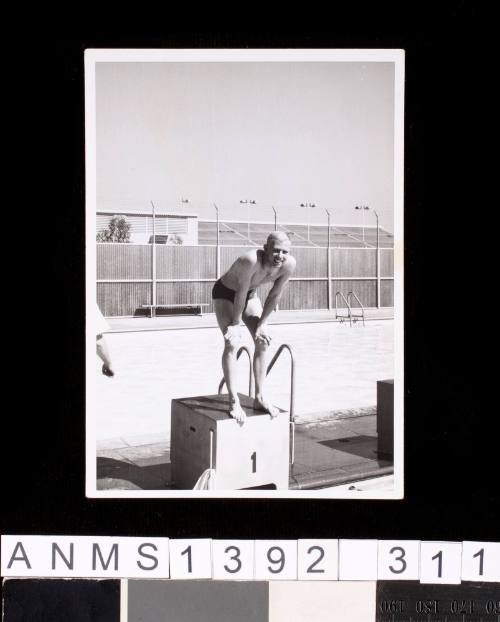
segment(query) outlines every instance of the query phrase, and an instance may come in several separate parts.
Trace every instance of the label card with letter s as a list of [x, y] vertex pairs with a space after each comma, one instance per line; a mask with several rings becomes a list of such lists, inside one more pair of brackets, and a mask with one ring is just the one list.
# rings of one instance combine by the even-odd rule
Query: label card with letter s
[[302, 539], [298, 541], [298, 580], [323, 580], [334, 581], [338, 580], [338, 539]]
[[173, 539], [169, 541], [170, 557], [170, 574], [172, 579], [208, 579], [212, 577], [211, 544], [211, 539]]
[[420, 541], [410, 540], [379, 540], [378, 545], [378, 580], [419, 580], [420, 545]]
[[254, 577], [254, 540], [212, 540], [212, 553], [213, 579], [234, 580], [246, 580], [251, 581]]
[[123, 560], [121, 576], [125, 578], [169, 578], [169, 546], [167, 538], [145, 538], [131, 537], [121, 539], [120, 550], [120, 559]]

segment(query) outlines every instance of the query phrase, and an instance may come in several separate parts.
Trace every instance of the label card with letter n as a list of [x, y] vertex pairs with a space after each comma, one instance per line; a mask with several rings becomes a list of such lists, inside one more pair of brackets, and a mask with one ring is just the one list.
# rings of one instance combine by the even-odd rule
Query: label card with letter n
[[338, 580], [338, 540], [334, 539], [302, 539], [298, 541], [298, 580], [323, 580], [334, 581]]
[[378, 580], [419, 580], [420, 547], [420, 541], [410, 540], [379, 540], [378, 545]]
[[496, 542], [478, 542], [464, 541], [462, 544], [462, 581], [500, 582], [500, 543]]
[[208, 579], [212, 577], [211, 544], [211, 539], [173, 539], [169, 541], [170, 557], [170, 574], [172, 579]]
[[251, 581], [254, 577], [254, 540], [212, 540], [212, 547], [213, 578], [225, 580], [244, 580]]
[[378, 541], [369, 539], [363, 540], [341, 540], [339, 542], [339, 580], [366, 581], [377, 581], [378, 545]]
[[420, 583], [448, 584], [461, 584], [461, 567], [462, 545], [460, 542], [425, 542], [421, 542], [420, 557]]
[[259, 540], [255, 542], [255, 580], [297, 580], [297, 540]]

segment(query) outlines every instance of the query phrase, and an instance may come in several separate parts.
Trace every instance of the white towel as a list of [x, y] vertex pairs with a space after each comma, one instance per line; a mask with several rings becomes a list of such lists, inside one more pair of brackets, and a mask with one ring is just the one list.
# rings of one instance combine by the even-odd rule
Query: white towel
[[199, 478], [194, 487], [193, 490], [213, 490], [216, 488], [215, 483], [215, 478], [216, 476], [215, 469], [206, 469]]

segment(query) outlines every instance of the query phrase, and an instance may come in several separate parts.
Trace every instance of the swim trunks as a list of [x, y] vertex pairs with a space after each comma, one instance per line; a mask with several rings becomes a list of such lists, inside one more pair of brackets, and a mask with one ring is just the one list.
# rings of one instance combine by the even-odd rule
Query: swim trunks
[[[234, 303], [235, 291], [232, 289], [227, 287], [222, 283], [221, 279], [216, 281], [212, 290], [212, 299], [225, 299], [233, 303]], [[247, 294], [246, 303], [248, 300], [256, 295], [255, 289], [250, 289]]]

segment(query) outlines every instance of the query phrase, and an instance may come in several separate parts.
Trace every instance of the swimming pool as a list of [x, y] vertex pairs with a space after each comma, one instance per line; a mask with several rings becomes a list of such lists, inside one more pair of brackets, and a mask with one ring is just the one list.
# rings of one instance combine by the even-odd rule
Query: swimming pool
[[[116, 374], [112, 379], [103, 377], [96, 357], [96, 390], [95, 437], [99, 447], [113, 446], [118, 440], [128, 439], [136, 443], [170, 439], [170, 403], [173, 398], [215, 394], [222, 376], [221, 357], [223, 342], [218, 328], [204, 328], [195, 330], [176, 330], [111, 333], [106, 335]], [[334, 322], [320, 323], [275, 325], [270, 327], [273, 342], [270, 358], [283, 341], [293, 348], [296, 369], [295, 414], [302, 420], [312, 420], [329, 412], [376, 407], [376, 381], [394, 377], [394, 321], [380, 320], [351, 326]], [[268, 396], [274, 404], [289, 410], [290, 367], [288, 355], [284, 352], [273, 369], [267, 381]], [[242, 394], [248, 391], [248, 359], [243, 355], [239, 362], [239, 386]], [[250, 337], [245, 335], [245, 345], [253, 349]]]

